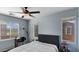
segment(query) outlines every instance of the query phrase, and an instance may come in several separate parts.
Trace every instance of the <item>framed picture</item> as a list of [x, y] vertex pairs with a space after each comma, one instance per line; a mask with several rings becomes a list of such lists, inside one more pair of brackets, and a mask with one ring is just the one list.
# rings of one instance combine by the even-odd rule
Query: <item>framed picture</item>
[[73, 42], [75, 39], [75, 21], [73, 20], [65, 20], [67, 21], [63, 21], [62, 26], [63, 36], [63, 40], [65, 40]]

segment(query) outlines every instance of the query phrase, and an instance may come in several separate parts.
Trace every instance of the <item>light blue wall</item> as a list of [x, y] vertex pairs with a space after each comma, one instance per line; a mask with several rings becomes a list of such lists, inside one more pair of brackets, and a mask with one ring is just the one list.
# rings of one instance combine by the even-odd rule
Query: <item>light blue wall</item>
[[[27, 38], [27, 33], [26, 32], [28, 29], [28, 21], [17, 18], [4, 15], [0, 14], [0, 20], [3, 20], [9, 23], [10, 22], [15, 23], [19, 23], [20, 32], [19, 35], [21, 38], [23, 36]], [[14, 40], [10, 39], [6, 40], [2, 41], [1, 39], [0, 44], [0, 51], [4, 51], [13, 47], [14, 47]], [[29, 40], [27, 39], [25, 42], [27, 42]], [[22, 29], [25, 28], [25, 31]]]
[[[78, 17], [78, 12], [78, 8], [74, 8], [72, 9], [66, 10], [61, 12], [49, 15], [44, 17], [40, 19], [39, 20], [39, 34], [46, 34], [57, 35], [61, 36], [62, 32], [60, 31], [62, 30], [61, 27], [61, 21], [62, 23], [61, 18], [66, 17], [77, 16]], [[73, 42], [69, 42], [69, 46], [68, 46], [70, 50], [74, 52], [74, 51], [78, 51], [78, 46], [77, 48], [78, 44], [78, 36], [77, 39]], [[77, 18], [76, 17], [76, 22], [78, 22], [78, 18]], [[78, 32], [78, 31], [77, 30], [77, 32]]]
[[38, 29], [39, 33], [39, 34], [43, 34], [56, 35], [60, 35], [61, 31], [60, 33], [61, 27], [60, 29], [61, 23], [60, 25], [60, 20], [54, 20], [58, 18], [54, 17], [54, 15], [49, 15], [44, 17], [43, 17], [39, 19], [39, 31]]

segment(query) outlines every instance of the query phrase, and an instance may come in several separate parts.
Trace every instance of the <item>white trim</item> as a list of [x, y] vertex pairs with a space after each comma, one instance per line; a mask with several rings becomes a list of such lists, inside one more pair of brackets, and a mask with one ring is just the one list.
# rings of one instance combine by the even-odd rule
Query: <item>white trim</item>
[[76, 16], [71, 16], [69, 17], [64, 17], [60, 19], [62, 20], [72, 20], [76, 18]]

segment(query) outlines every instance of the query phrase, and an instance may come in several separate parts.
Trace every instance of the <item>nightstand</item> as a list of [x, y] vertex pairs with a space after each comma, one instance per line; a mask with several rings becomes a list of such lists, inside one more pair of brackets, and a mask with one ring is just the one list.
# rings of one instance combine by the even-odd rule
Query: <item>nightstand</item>
[[24, 45], [24, 41], [27, 39], [24, 37], [20, 37], [19, 39], [15, 39], [15, 47], [17, 47], [23, 45]]
[[59, 48], [59, 52], [70, 52], [70, 50], [64, 46]]

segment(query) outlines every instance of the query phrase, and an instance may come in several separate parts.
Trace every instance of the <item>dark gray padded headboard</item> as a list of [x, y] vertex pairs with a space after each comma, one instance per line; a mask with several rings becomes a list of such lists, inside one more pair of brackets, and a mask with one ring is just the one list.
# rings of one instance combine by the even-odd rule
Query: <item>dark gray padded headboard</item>
[[59, 49], [59, 36], [57, 35], [49, 35], [43, 34], [39, 34], [38, 37], [38, 41], [45, 43], [52, 44], [56, 45]]

